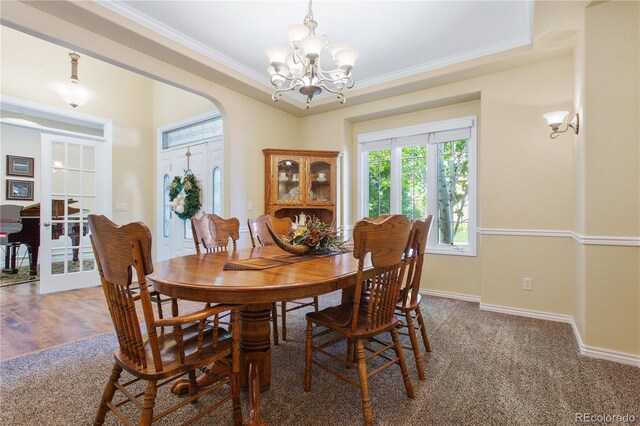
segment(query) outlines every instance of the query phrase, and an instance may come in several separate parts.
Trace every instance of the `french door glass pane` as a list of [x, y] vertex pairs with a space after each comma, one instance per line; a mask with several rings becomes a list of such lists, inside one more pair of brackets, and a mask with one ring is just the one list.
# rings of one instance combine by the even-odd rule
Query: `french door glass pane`
[[369, 151], [368, 156], [369, 171], [368, 169], [369, 179], [368, 193], [369, 205], [368, 216], [374, 218], [384, 214], [390, 214], [391, 198], [391, 149], [383, 149], [385, 150]]

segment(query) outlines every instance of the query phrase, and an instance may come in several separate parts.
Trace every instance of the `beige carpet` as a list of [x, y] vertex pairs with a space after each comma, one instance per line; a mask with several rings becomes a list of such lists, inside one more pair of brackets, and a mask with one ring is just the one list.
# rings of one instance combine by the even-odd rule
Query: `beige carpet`
[[[477, 304], [430, 297], [424, 304], [433, 350], [426, 358], [427, 381], [418, 381], [411, 354], [407, 356], [416, 393], [414, 401], [407, 399], [398, 368], [391, 368], [369, 380], [375, 424], [387, 425], [574, 425], [575, 413], [634, 415], [640, 422], [640, 369], [605, 361], [580, 356], [569, 325], [480, 311]], [[115, 339], [111, 333], [5, 362], [0, 365], [0, 425], [86, 425], [91, 423], [110, 370]], [[304, 352], [304, 328], [303, 313], [293, 313], [289, 318], [290, 340], [273, 349], [273, 373], [271, 389], [262, 394], [262, 413], [269, 425], [359, 425], [362, 420], [358, 390], [315, 367], [313, 371], [313, 384], [311, 393], [303, 392]], [[231, 424], [231, 413], [229, 405], [209, 416], [198, 424]], [[161, 391], [158, 400], [160, 407], [170, 396]], [[174, 417], [160, 424], [178, 424], [181, 417]], [[331, 300], [322, 297], [321, 303], [326, 305], [337, 300], [334, 295]], [[118, 424], [111, 414], [106, 424]], [[242, 404], [246, 414], [247, 402], [245, 394]]]

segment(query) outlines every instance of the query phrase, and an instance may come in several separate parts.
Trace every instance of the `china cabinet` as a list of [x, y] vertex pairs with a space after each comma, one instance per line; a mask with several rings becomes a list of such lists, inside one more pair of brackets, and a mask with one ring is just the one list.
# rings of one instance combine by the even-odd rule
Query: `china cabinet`
[[295, 221], [297, 216], [301, 213], [317, 217], [327, 223], [332, 223], [337, 220], [338, 178], [338, 160], [340, 153], [336, 151], [287, 150], [266, 149], [262, 151], [265, 156], [265, 212], [278, 218], [289, 217]]

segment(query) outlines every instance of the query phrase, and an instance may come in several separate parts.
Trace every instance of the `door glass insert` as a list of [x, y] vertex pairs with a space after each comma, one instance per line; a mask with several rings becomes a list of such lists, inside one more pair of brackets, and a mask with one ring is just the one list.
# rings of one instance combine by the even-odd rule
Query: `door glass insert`
[[300, 166], [298, 162], [291, 160], [284, 160], [279, 162], [278, 163], [277, 170], [278, 192], [278, 200], [287, 201], [301, 201], [300, 192]]

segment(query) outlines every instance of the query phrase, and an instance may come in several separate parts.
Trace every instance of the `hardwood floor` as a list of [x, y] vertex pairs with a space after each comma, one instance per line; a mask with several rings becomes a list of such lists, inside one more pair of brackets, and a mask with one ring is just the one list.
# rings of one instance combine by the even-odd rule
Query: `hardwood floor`
[[[38, 293], [38, 281], [10, 286], [0, 287], [0, 362], [32, 352], [49, 348], [107, 332], [115, 332], [101, 286], [42, 295]], [[180, 313], [184, 313], [202, 308], [202, 303], [196, 302], [180, 301]], [[169, 316], [171, 311], [170, 305], [165, 305], [163, 312]], [[138, 307], [139, 320], [143, 322], [142, 309]]]
[[38, 294], [36, 282], [0, 287], [0, 360], [6, 360], [20, 355], [70, 342], [102, 333], [114, 330], [101, 287], [90, 288], [43, 295]]

